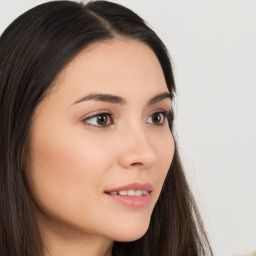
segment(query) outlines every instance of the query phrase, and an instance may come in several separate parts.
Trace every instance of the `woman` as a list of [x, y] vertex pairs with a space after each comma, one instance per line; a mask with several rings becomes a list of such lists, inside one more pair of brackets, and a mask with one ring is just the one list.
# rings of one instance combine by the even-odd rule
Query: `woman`
[[11, 256], [60, 255], [150, 255], [154, 256], [161, 255], [212, 255], [208, 240], [180, 164], [177, 149], [171, 132], [173, 119], [170, 107], [175, 89], [171, 66], [165, 46], [153, 31], [134, 13], [125, 7], [105, 1], [91, 2], [85, 5], [69, 1], [57, 1], [43, 4], [28, 11], [12, 23], [0, 37], [0, 76], [1, 182], [0, 245], [1, 255]]

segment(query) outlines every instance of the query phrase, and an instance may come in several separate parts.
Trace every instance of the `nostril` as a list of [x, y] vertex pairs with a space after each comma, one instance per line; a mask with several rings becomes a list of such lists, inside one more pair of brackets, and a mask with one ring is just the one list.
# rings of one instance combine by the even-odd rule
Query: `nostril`
[[136, 163], [132, 163], [131, 166], [142, 166], [143, 164], [139, 162], [134, 162]]

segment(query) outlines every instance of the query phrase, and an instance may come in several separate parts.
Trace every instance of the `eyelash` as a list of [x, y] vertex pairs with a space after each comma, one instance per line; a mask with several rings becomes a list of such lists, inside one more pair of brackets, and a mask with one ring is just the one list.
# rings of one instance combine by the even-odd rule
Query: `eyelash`
[[[114, 124], [113, 114], [112, 114], [108, 112], [101, 112], [94, 115], [82, 119], [82, 121], [85, 125], [94, 127], [99, 128], [107, 128], [112, 125]], [[173, 121], [173, 115], [171, 110], [169, 111], [159, 111], [154, 113], [150, 115], [147, 119], [151, 117], [151, 119], [154, 115], [158, 115], [160, 114], [162, 116], [161, 123], [149, 123], [158, 126], [163, 126], [165, 122], [165, 121], [167, 118], [169, 123]], [[102, 117], [106, 118], [107, 116], [107, 124], [98, 124], [99, 119], [97, 118]], [[95, 119], [95, 123], [98, 123], [96, 124], [92, 124], [87, 121], [92, 120]], [[101, 120], [104, 121], [106, 120]]]
[[[94, 115], [84, 118], [82, 121], [85, 125], [94, 127], [99, 128], [107, 128], [114, 123], [113, 116], [111, 113], [107, 112], [101, 112], [99, 113], [98, 113]], [[109, 124], [104, 125], [94, 124], [88, 123], [88, 120], [91, 120], [96, 119], [96, 123], [98, 120], [97, 118], [101, 116], [102, 118], [103, 116], [108, 118], [108, 122], [110, 120], [111, 123]]]

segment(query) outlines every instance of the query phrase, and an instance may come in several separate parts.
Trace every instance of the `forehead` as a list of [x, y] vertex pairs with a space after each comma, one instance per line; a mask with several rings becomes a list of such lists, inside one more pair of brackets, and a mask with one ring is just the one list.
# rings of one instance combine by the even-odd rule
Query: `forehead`
[[87, 47], [74, 58], [59, 75], [56, 82], [56, 87], [70, 92], [70, 98], [75, 92], [82, 93], [93, 93], [98, 91], [105, 93], [129, 94], [129, 92], [150, 91], [153, 95], [164, 91], [168, 91], [161, 66], [157, 58], [151, 49], [145, 44], [135, 40], [117, 39], [106, 41], [92, 44]]

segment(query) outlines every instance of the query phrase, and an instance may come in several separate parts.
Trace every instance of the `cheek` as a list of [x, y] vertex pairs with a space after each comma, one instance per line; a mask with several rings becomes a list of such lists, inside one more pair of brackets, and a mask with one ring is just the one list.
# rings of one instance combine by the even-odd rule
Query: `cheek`
[[159, 158], [158, 164], [154, 173], [153, 172], [154, 180], [158, 181], [158, 197], [160, 193], [163, 185], [163, 184], [168, 172], [172, 162], [174, 154], [175, 149], [175, 145], [173, 137], [170, 133], [166, 133], [166, 135], [158, 138], [159, 139], [155, 141], [155, 148], [158, 155], [158, 160]]
[[[59, 212], [67, 212], [72, 216], [72, 210], [82, 209], [86, 202], [88, 204], [93, 197], [101, 192], [101, 183], [104, 178], [111, 163], [105, 151], [95, 143], [85, 138], [76, 133], [71, 133], [67, 134], [60, 130], [57, 132], [49, 131], [50, 137], [42, 136], [39, 130], [34, 133], [34, 136], [31, 141], [30, 150], [30, 163], [27, 169], [27, 177], [31, 193], [38, 205], [52, 212], [56, 211], [57, 208]], [[70, 134], [77, 134], [76, 137]], [[101, 165], [104, 161], [104, 166]]]
[[167, 166], [167, 171], [165, 175], [167, 175], [167, 173], [170, 167], [174, 156], [175, 146], [174, 137], [173, 139], [172, 133], [165, 142], [163, 146], [162, 147], [162, 154], [163, 160], [162, 160], [165, 166]]

